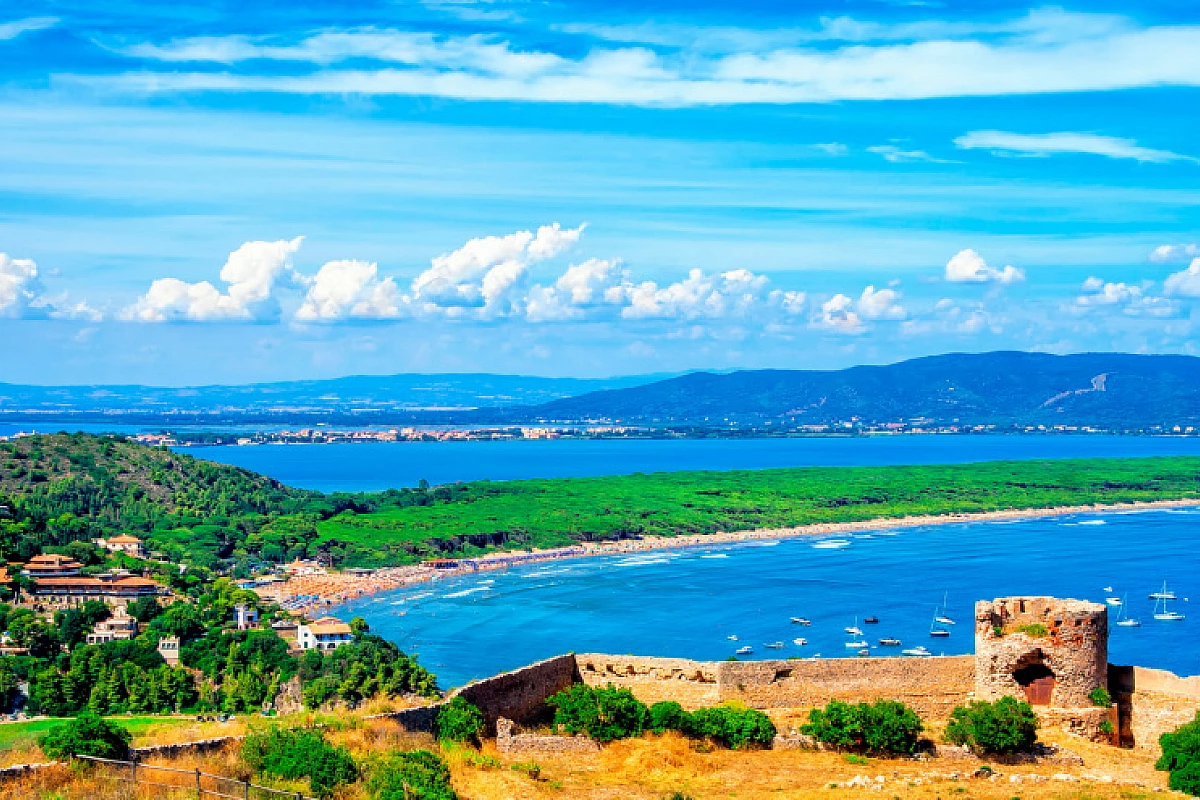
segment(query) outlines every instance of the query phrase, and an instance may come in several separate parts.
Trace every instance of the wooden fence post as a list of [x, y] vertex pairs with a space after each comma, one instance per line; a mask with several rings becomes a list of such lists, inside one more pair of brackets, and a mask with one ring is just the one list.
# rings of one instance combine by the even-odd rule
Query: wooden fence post
[[199, 769], [200, 768], [196, 768], [195, 773], [197, 796], [198, 800], [201, 800], [202, 796], [201, 779], [201, 773]]
[[244, 781], [244, 800], [250, 800], [251, 786], [250, 781]]

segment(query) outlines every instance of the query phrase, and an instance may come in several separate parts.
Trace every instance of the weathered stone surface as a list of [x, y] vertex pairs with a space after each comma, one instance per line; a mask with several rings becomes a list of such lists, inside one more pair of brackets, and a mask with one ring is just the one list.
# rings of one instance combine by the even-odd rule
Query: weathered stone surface
[[545, 735], [515, 732], [515, 724], [509, 719], [501, 717], [496, 722], [496, 747], [499, 752], [507, 754], [542, 753], [560, 754], [565, 753], [599, 753], [600, 747], [598, 743], [585, 736]]
[[[1019, 679], [1023, 673], [1043, 668], [1053, 674], [1054, 685], [1050, 705], [1059, 708], [1080, 708], [1092, 706], [1089, 696], [1096, 688], [1107, 686], [1107, 655], [1108, 615], [1106, 606], [1078, 600], [1064, 600], [1047, 597], [1010, 597], [977, 602], [975, 625], [976, 657], [975, 694], [978, 699], [994, 700], [1004, 696], [1026, 697], [1027, 689]], [[1047, 635], [1035, 636], [1021, 631], [1022, 626], [1044, 626]]]

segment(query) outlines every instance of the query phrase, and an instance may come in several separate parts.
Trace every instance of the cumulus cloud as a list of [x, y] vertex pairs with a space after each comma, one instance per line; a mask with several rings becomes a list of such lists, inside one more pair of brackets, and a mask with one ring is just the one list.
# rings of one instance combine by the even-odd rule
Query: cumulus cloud
[[295, 320], [302, 322], [325, 322], [349, 319], [393, 319], [399, 316], [406, 302], [393, 277], [380, 278], [377, 264], [355, 260], [341, 260], [325, 263], [310, 281], [304, 301], [295, 314]]
[[1142, 162], [1164, 163], [1174, 161], [1186, 161], [1200, 163], [1200, 159], [1167, 151], [1139, 146], [1135, 140], [1087, 133], [1069, 132], [1059, 132], [1042, 134], [1023, 134], [992, 130], [970, 132], [955, 139], [955, 144], [961, 149], [986, 149], [995, 153], [1037, 157], [1045, 157], [1057, 154], [1082, 154], [1102, 156], [1117, 159], [1130, 159]]
[[1200, 257], [1193, 259], [1187, 268], [1168, 276], [1164, 282], [1164, 290], [1167, 295], [1195, 298], [1200, 296]]
[[1149, 257], [1152, 262], [1159, 263], [1181, 262], [1193, 258], [1200, 257], [1200, 245], [1193, 243], [1188, 244], [1164, 245], [1154, 248]]
[[740, 269], [709, 276], [697, 269], [692, 269], [686, 279], [660, 288], [657, 283], [649, 280], [628, 289], [628, 305], [622, 310], [622, 316], [630, 319], [649, 318], [717, 318], [743, 315], [766, 296], [768, 279], [744, 269]]
[[865, 329], [862, 319], [854, 309], [854, 301], [849, 296], [839, 293], [830, 298], [821, 305], [820, 315], [816, 321], [815, 326], [846, 334], [861, 334]]
[[1178, 302], [1150, 293], [1154, 285], [1149, 282], [1138, 285], [1128, 284], [1124, 282], [1110, 282], [1091, 275], [1082, 285], [1083, 294], [1076, 297], [1075, 306], [1081, 310], [1107, 307], [1120, 310], [1124, 315], [1163, 318], [1176, 316], [1180, 309]]
[[624, 303], [632, 285], [619, 261], [593, 258], [580, 264], [570, 265], [552, 286], [534, 286], [527, 295], [525, 303], [525, 317], [534, 322], [575, 319], [582, 318], [588, 311], [603, 307], [617, 307]]
[[[839, 17], [808, 36], [698, 28], [664, 34], [650, 30], [626, 44], [591, 44], [566, 38], [560, 47], [520, 46], [500, 36], [461, 35], [381, 29], [325, 30], [297, 39], [237, 35], [123, 45], [123, 53], [152, 62], [193, 65], [190, 70], [145, 69], [117, 75], [77, 75], [58, 78], [125, 91], [163, 93], [204, 91], [436, 96], [475, 100], [676, 106], [890, 100], [1121, 90], [1138, 87], [1200, 85], [1200, 64], [1191, 55], [1200, 50], [1200, 27], [1188, 25], [1142, 25], [1130, 17], [1045, 12], [980, 24], [933, 20], [901, 26]], [[255, 67], [263, 59], [288, 62], [288, 69]], [[595, 37], [594, 29], [577, 35]]]
[[65, 294], [54, 296], [47, 295], [36, 263], [33, 259], [13, 258], [6, 253], [0, 252], [0, 318], [34, 318], [79, 319], [97, 322], [103, 315], [84, 301], [70, 301]]
[[274, 289], [285, 280], [298, 280], [292, 265], [292, 256], [299, 250], [303, 236], [291, 240], [247, 242], [230, 254], [220, 273], [220, 279], [228, 285], [223, 292], [207, 281], [189, 283], [176, 278], [155, 279], [147, 292], [132, 305], [122, 311], [122, 318], [145, 322], [158, 322], [174, 320], [208, 321], [223, 320], [258, 321], [276, 318], [280, 312]]
[[503, 236], [492, 236], [473, 239], [457, 250], [434, 258], [431, 266], [414, 280], [411, 288], [412, 300], [428, 309], [443, 308], [479, 308], [494, 315], [511, 311], [513, 299], [508, 294], [522, 283], [531, 265], [555, 257], [577, 242], [586, 225], [565, 230], [557, 223], [537, 229], [536, 233], [526, 230]]
[[981, 255], [972, 249], [964, 249], [951, 258], [945, 267], [944, 277], [948, 282], [963, 283], [987, 283], [1010, 284], [1024, 280], [1025, 276], [1024, 271], [1010, 265], [997, 269], [988, 265]]
[[856, 305], [858, 312], [864, 319], [873, 320], [901, 320], [907, 316], [906, 310], [899, 303], [900, 293], [894, 289], [886, 288], [878, 290], [872, 285], [868, 285], [864, 290]]

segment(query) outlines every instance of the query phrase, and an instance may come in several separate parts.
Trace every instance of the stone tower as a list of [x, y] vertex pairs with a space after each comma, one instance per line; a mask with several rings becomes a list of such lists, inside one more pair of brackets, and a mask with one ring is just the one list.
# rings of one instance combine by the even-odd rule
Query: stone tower
[[1085, 601], [1044, 597], [1010, 597], [977, 602], [975, 620], [976, 662], [975, 695], [980, 700], [993, 700], [1008, 695], [1027, 700], [1034, 705], [1068, 709], [1094, 706], [1089, 696], [1097, 687], [1107, 687], [1107, 655], [1108, 618], [1106, 606]]

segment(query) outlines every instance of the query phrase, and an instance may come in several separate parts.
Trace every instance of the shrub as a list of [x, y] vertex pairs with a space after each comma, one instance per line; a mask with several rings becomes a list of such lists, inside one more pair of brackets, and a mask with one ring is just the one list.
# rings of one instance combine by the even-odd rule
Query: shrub
[[435, 722], [436, 737], [441, 741], [478, 744], [486, 726], [482, 711], [461, 697], [455, 697], [439, 709]]
[[775, 727], [767, 715], [758, 710], [725, 705], [698, 709], [687, 717], [684, 729], [685, 734], [695, 738], [710, 739], [732, 749], [739, 749], [748, 745], [769, 745], [777, 733]]
[[241, 753], [242, 760], [254, 771], [292, 780], [308, 777], [312, 791], [319, 796], [328, 796], [339, 785], [354, 781], [358, 774], [357, 767], [350, 754], [345, 748], [333, 746], [326, 741], [322, 732], [314, 729], [287, 729], [274, 726], [264, 732], [252, 733], [245, 738]]
[[649, 728], [656, 733], [663, 733], [667, 731], [684, 731], [688, 720], [689, 716], [679, 703], [672, 701], [663, 701], [653, 704], [649, 709]]
[[131, 733], [123, 727], [108, 721], [90, 712], [84, 712], [73, 720], [54, 727], [41, 739], [41, 749], [51, 759], [61, 759], [79, 755], [122, 760], [128, 758]]
[[1099, 731], [1104, 734], [1109, 735], [1114, 732], [1114, 727], [1110, 720], [1106, 719], [1102, 720], [1099, 726]]
[[954, 709], [946, 729], [946, 738], [953, 743], [966, 746], [977, 752], [986, 753], [1013, 753], [1028, 749], [1037, 739], [1038, 721], [1029, 703], [1007, 696], [992, 703], [977, 701]]
[[406, 752], [393, 752], [375, 764], [366, 785], [373, 800], [457, 800], [457, 796], [450, 784], [450, 775], [448, 767], [440, 757], [425, 749]]
[[1159, 739], [1162, 755], [1155, 765], [1158, 770], [1170, 771], [1170, 788], [1195, 796], [1200, 795], [1200, 712], [1195, 720], [1182, 726], [1172, 733], [1165, 733]]
[[1110, 693], [1103, 687], [1098, 687], [1089, 694], [1089, 699], [1095, 706], [1107, 708], [1111, 706], [1112, 700]]
[[872, 753], [908, 754], [915, 751], [923, 725], [918, 715], [903, 703], [886, 700], [879, 700], [872, 704], [864, 703], [854, 705], [832, 700], [823, 710], [815, 709], [810, 712], [810, 721], [801, 728], [802, 733], [838, 747]]
[[1049, 630], [1044, 624], [1038, 623], [1034, 623], [1021, 626], [1017, 628], [1018, 632], [1023, 633], [1032, 638], [1043, 638], [1049, 635]]
[[547, 703], [555, 708], [554, 725], [572, 734], [585, 733], [597, 742], [606, 742], [640, 735], [645, 728], [648, 714], [648, 708], [633, 696], [629, 689], [610, 686], [596, 688], [581, 684], [576, 684], [548, 698]]

